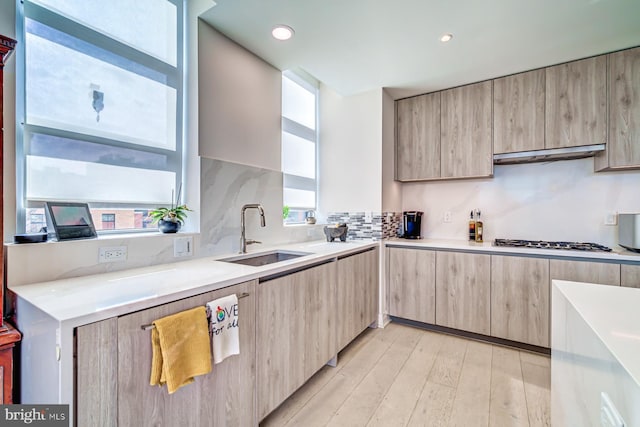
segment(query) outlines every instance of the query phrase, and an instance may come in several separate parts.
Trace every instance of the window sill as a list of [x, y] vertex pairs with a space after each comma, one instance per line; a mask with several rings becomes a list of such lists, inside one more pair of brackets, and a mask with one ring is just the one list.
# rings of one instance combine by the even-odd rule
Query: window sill
[[285, 227], [293, 227], [291, 228], [300, 227], [308, 227], [325, 226], [328, 224], [324, 223], [309, 224], [305, 223], [286, 223], [282, 225]]
[[[98, 234], [98, 238], [65, 240], [64, 241], [50, 240], [38, 244], [61, 244], [82, 243], [80, 242], [88, 243], [98, 241], [111, 241], [115, 240], [128, 241], [142, 239], [146, 239], [163, 237], [168, 238], [173, 236], [178, 237], [197, 236], [201, 233], [194, 232], [162, 233], [158, 231], [152, 231], [148, 232], [115, 233]], [[18, 246], [33, 245], [33, 243], [23, 243], [5, 242], [5, 246]]]

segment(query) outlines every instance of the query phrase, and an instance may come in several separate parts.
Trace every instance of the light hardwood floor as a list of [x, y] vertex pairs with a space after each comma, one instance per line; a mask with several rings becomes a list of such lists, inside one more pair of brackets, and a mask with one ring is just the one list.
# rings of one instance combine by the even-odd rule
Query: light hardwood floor
[[264, 427], [287, 426], [505, 426], [550, 426], [550, 358], [545, 356], [424, 330], [392, 322], [383, 329], [368, 329], [339, 354], [337, 368], [326, 366], [260, 424]]

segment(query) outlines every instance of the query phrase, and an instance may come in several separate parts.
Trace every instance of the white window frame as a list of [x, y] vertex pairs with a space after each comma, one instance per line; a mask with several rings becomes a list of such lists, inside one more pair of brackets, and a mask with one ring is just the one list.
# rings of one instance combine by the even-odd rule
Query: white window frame
[[[185, 84], [185, 33], [186, 5], [184, 0], [166, 0], [175, 5], [177, 9], [177, 65], [173, 66], [149, 54], [131, 47], [126, 44], [56, 13], [28, 0], [21, 0], [17, 5], [17, 16], [16, 23], [19, 42], [16, 51], [17, 84], [16, 109], [16, 186], [17, 230], [24, 232], [26, 225], [27, 208], [42, 208], [46, 200], [26, 200], [27, 154], [27, 140], [31, 132], [123, 148], [166, 156], [166, 167], [158, 170], [175, 172], [175, 189], [179, 188], [184, 176], [184, 136], [185, 114], [184, 108]], [[171, 150], [128, 143], [112, 139], [26, 124], [26, 75], [25, 46], [26, 34], [25, 21], [27, 17], [34, 19], [44, 24], [136, 63], [167, 76], [167, 85], [176, 89], [176, 141], [175, 150]], [[158, 207], [158, 204], [132, 203], [110, 203], [90, 202], [91, 208], [106, 208], [148, 210]], [[99, 234], [142, 232], [158, 231], [153, 229], [128, 229], [100, 231]]]
[[[288, 174], [283, 172], [283, 194], [285, 188], [313, 191], [315, 195], [314, 207], [289, 206], [291, 212], [303, 212], [312, 211], [317, 212], [319, 196], [318, 174], [319, 168], [319, 94], [319, 82], [309, 75], [301, 71], [295, 71], [287, 70], [283, 72], [283, 76], [291, 80], [315, 95], [315, 130], [301, 124], [282, 115], [282, 131], [299, 137], [313, 143], [315, 147], [315, 178], [311, 178]], [[294, 220], [285, 218], [284, 223], [288, 225], [304, 223], [304, 219]]]

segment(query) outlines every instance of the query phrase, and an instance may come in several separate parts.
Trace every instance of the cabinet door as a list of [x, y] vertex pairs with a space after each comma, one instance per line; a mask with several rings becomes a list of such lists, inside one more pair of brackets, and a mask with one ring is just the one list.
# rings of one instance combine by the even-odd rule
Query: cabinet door
[[606, 89], [606, 55], [567, 63], [546, 68], [546, 87], [545, 140], [546, 148], [557, 148], [606, 143], [607, 122]]
[[436, 257], [436, 324], [458, 329], [488, 335], [490, 334], [490, 255], [450, 252], [437, 252]]
[[621, 267], [621, 285], [627, 287], [640, 288], [640, 265], [632, 265], [623, 264]]
[[436, 261], [436, 251], [398, 248], [388, 248], [389, 284], [389, 315], [432, 324], [435, 324], [435, 304], [436, 288], [435, 283]]
[[[211, 419], [224, 426], [255, 425], [255, 377], [256, 373], [255, 344], [255, 280], [124, 316], [118, 318], [118, 426], [140, 426], [143, 419], [145, 425], [177, 426], [182, 425], [211, 425]], [[179, 389], [169, 396], [165, 387], [149, 386], [152, 353], [150, 330], [141, 330], [141, 325], [149, 324], [156, 319], [201, 305], [213, 300], [234, 293], [239, 295], [246, 292], [250, 295], [239, 299], [240, 354], [226, 359], [219, 364], [213, 365], [212, 373], [194, 378], [195, 382]]]
[[366, 328], [376, 321], [378, 310], [378, 277], [379, 271], [378, 248], [362, 253], [349, 256], [338, 260], [337, 270], [338, 274], [336, 311], [340, 320], [336, 322], [337, 334], [337, 351], [341, 350]]
[[304, 315], [303, 319], [304, 331], [304, 377], [301, 385], [321, 368], [332, 358], [337, 354], [336, 316], [334, 311], [336, 300], [336, 263], [332, 262], [303, 271], [299, 274], [304, 288]]
[[549, 259], [491, 255], [491, 335], [497, 337], [544, 347], [549, 347], [550, 308]]
[[545, 75], [545, 70], [534, 70], [505, 77], [494, 80], [493, 105], [494, 110], [493, 115], [494, 153], [509, 153], [544, 149]]
[[76, 329], [76, 398], [75, 407], [77, 411], [76, 426], [116, 426], [118, 419], [118, 374], [117, 318], [113, 318], [80, 327]]
[[396, 121], [397, 125], [396, 146], [396, 179], [400, 181], [422, 180], [440, 177], [440, 93], [439, 92], [396, 101]]
[[569, 261], [552, 259], [550, 262], [550, 280], [556, 279], [616, 286], [620, 286], [620, 264], [580, 261]]
[[441, 174], [443, 178], [486, 177], [493, 175], [492, 119], [492, 82], [488, 81], [442, 91], [441, 108]]
[[322, 265], [274, 279], [261, 282], [258, 286], [257, 331], [258, 389], [258, 420], [262, 419], [278, 406], [310, 377], [336, 354], [335, 311], [335, 262]]
[[596, 170], [622, 168], [627, 169], [640, 168], [640, 48], [635, 48], [608, 55], [609, 59], [609, 134], [607, 150], [596, 158]]

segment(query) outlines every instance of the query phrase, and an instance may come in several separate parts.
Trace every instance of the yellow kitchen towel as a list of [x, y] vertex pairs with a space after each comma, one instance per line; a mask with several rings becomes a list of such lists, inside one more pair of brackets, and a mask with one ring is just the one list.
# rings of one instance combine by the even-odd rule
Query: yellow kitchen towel
[[158, 319], [152, 323], [156, 326], [151, 330], [152, 342], [152, 360], [150, 385], [162, 385], [166, 383], [169, 394], [173, 393], [181, 387], [194, 381], [193, 377], [209, 373], [212, 369], [210, 343], [205, 306], [201, 306], [196, 308]]

